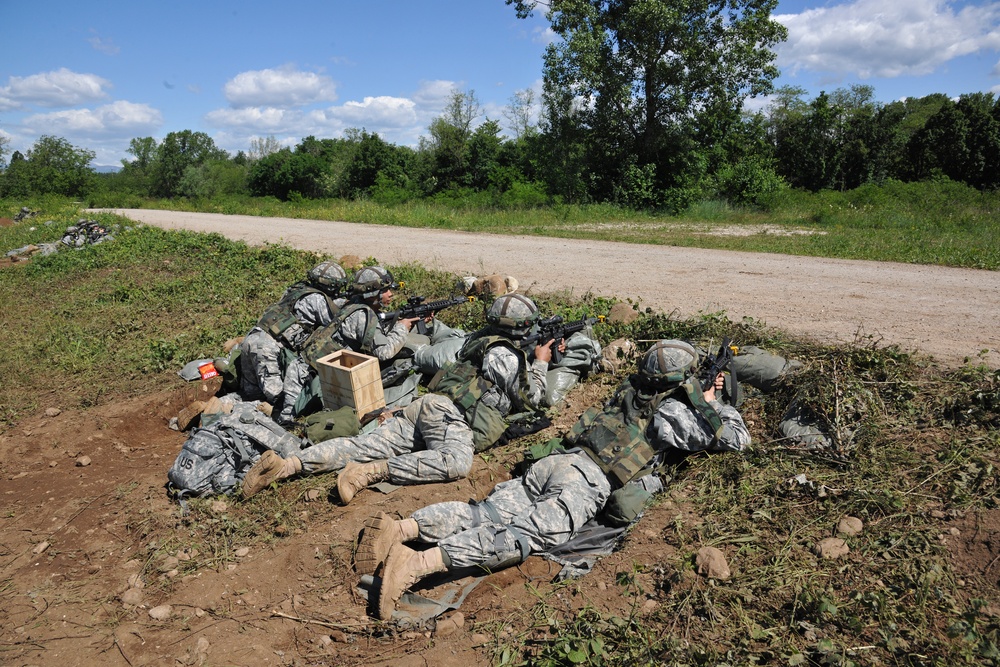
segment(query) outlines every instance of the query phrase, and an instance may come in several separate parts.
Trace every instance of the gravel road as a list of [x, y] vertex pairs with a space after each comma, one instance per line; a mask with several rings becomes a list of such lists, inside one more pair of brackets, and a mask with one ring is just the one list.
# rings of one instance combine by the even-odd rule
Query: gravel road
[[161, 228], [213, 232], [254, 244], [276, 242], [336, 257], [344, 255], [372, 256], [389, 265], [411, 262], [465, 276], [498, 273], [517, 277], [522, 291], [564, 292], [578, 296], [586, 293], [632, 299], [642, 305], [684, 316], [721, 311], [734, 320], [748, 317], [813, 340], [828, 342], [851, 341], [860, 333], [933, 355], [942, 365], [955, 366], [989, 348], [986, 360], [993, 368], [1000, 365], [1000, 272], [930, 266], [592, 241], [471, 233], [339, 222], [135, 209], [103, 209]]

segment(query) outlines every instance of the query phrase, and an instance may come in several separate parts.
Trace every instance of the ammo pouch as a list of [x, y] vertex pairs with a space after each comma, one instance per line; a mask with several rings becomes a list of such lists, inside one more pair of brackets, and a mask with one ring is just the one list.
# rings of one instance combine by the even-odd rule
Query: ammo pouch
[[321, 411], [310, 415], [304, 419], [306, 436], [313, 444], [339, 437], [348, 437], [356, 435], [360, 432], [359, 417], [352, 406], [344, 406], [338, 409]]
[[611, 493], [603, 511], [606, 521], [614, 527], [623, 527], [629, 525], [639, 516], [653, 497], [651, 493], [638, 484], [628, 484], [615, 490]]

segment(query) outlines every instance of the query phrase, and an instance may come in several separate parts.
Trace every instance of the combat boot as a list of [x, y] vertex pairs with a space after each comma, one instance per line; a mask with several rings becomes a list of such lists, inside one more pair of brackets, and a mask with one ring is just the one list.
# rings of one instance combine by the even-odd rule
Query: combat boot
[[419, 534], [419, 527], [414, 519], [394, 520], [387, 514], [380, 511], [378, 514], [368, 519], [365, 524], [364, 532], [355, 557], [355, 569], [361, 575], [374, 574], [378, 568], [385, 560], [391, 547], [395, 544], [409, 541], [417, 538]]
[[337, 488], [342, 504], [349, 504], [358, 491], [378, 482], [386, 480], [388, 476], [388, 467], [386, 459], [367, 463], [349, 462], [338, 475]]
[[381, 620], [390, 620], [395, 607], [403, 592], [428, 575], [446, 570], [445, 553], [439, 546], [423, 551], [416, 551], [398, 542], [390, 548], [382, 575], [378, 603], [378, 615]]
[[302, 467], [301, 461], [296, 456], [285, 459], [272, 450], [267, 449], [246, 473], [241, 486], [241, 493], [244, 498], [249, 498], [267, 487], [273, 482], [290, 477], [301, 471]]

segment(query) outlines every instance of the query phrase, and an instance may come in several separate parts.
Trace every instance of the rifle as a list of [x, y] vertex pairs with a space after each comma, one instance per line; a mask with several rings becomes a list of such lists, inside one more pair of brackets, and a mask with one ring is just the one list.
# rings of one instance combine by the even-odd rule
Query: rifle
[[517, 344], [523, 349], [533, 345], [543, 345], [551, 340], [555, 341], [552, 346], [552, 363], [559, 363], [564, 356], [558, 349], [559, 344], [568, 337], [599, 321], [603, 321], [603, 316], [589, 318], [585, 317], [575, 321], [565, 322], [562, 316], [555, 315], [549, 318], [539, 320], [537, 324], [538, 328], [537, 332], [524, 336]]
[[380, 312], [378, 316], [383, 328], [391, 326], [400, 319], [406, 319], [417, 318], [416, 326], [418, 333], [426, 335], [428, 330], [424, 318], [431, 316], [444, 309], [457, 305], [475, 300], [475, 298], [461, 296], [425, 303], [426, 297], [420, 296], [410, 296], [407, 301], [407, 305], [395, 311]]
[[702, 387], [702, 391], [706, 391], [714, 385], [716, 377], [728, 368], [732, 378], [733, 388], [737, 381], [735, 369], [731, 365], [734, 355], [738, 348], [732, 345], [730, 337], [725, 337], [717, 353], [713, 354], [709, 351], [698, 370], [698, 374]]

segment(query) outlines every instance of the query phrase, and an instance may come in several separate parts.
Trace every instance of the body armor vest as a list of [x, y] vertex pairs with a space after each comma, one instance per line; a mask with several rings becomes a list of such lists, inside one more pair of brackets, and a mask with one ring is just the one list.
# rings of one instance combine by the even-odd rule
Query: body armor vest
[[491, 447], [503, 434], [507, 426], [505, 418], [496, 407], [482, 402], [483, 396], [495, 385], [481, 375], [483, 359], [490, 348], [503, 345], [517, 354], [519, 359], [519, 391], [522, 404], [527, 404], [527, 397], [523, 394], [527, 384], [527, 358], [524, 352], [503, 336], [482, 336], [469, 340], [460, 351], [456, 361], [445, 365], [432, 380], [428, 386], [431, 391], [447, 396], [459, 409], [472, 429], [475, 450], [479, 452]]
[[340, 334], [340, 329], [348, 317], [361, 310], [367, 311], [367, 319], [366, 326], [360, 349], [355, 351], [365, 354], [371, 355], [373, 351], [373, 344], [376, 331], [378, 318], [370, 307], [364, 304], [350, 304], [341, 309], [331, 323], [314, 331], [302, 346], [301, 356], [313, 369], [318, 371], [317, 362], [320, 358], [346, 348]]
[[305, 343], [305, 339], [313, 332], [313, 327], [305, 325], [297, 319], [294, 313], [294, 308], [297, 302], [306, 296], [317, 293], [323, 294], [331, 313], [336, 316], [338, 309], [333, 299], [323, 291], [311, 286], [307, 283], [298, 283], [288, 288], [279, 301], [266, 309], [256, 325], [287, 347], [296, 351]]
[[653, 416], [661, 402], [667, 397], [684, 398], [712, 427], [715, 440], [721, 435], [722, 425], [721, 417], [706, 401], [696, 378], [689, 378], [673, 389], [654, 394], [638, 390], [631, 381], [616, 393], [603, 409], [595, 407], [589, 408], [566, 435], [567, 444], [579, 446], [601, 467], [614, 487], [620, 487], [652, 471], [652, 464], [657, 452], [649, 440], [647, 430]]

